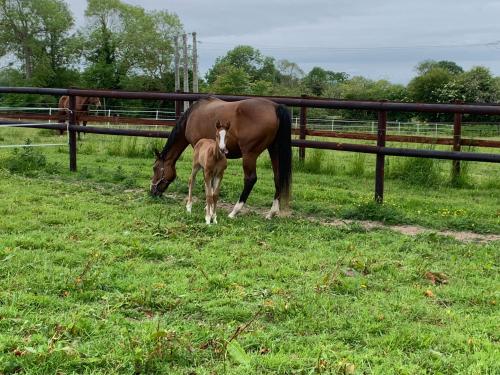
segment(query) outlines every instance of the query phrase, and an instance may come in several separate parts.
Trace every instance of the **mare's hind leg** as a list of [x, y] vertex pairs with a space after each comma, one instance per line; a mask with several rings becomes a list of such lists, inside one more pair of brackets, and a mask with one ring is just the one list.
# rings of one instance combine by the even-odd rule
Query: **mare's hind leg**
[[279, 213], [280, 209], [279, 199], [280, 199], [279, 176], [279, 166], [277, 149], [272, 146], [268, 149], [272, 164], [274, 178], [275, 188], [275, 192], [273, 201], [272, 206], [270, 210], [266, 215], [266, 219], [270, 219]]
[[187, 212], [191, 213], [192, 207], [192, 194], [193, 188], [195, 181], [196, 175], [200, 169], [202, 167], [198, 164], [194, 164], [196, 165], [193, 165], [192, 172], [189, 180], [188, 191], [188, 196], [187, 200], [186, 207]]
[[279, 213], [280, 209], [279, 201], [280, 197], [279, 180], [279, 167], [278, 150], [275, 143], [268, 148], [273, 170], [275, 187], [275, 193], [271, 209], [266, 216], [266, 219], [270, 219]]
[[251, 154], [244, 154], [243, 157], [244, 181], [244, 187], [239, 199], [238, 204], [237, 202], [232, 211], [229, 215], [230, 218], [234, 218], [243, 207], [257, 180], [256, 167], [256, 163], [257, 155]]

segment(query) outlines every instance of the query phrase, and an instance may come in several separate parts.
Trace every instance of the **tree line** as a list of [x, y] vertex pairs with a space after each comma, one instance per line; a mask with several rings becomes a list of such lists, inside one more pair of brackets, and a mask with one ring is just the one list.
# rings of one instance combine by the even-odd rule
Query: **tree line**
[[[75, 21], [68, 4], [62, 0], [0, 0], [0, 86], [76, 87], [154, 91], [174, 91], [174, 38], [184, 32], [182, 22], [176, 14], [166, 11], [148, 11], [141, 7], [128, 4], [120, 0], [88, 0], [85, 12], [85, 26], [74, 31]], [[375, 80], [316, 67], [306, 73], [294, 62], [265, 56], [255, 47], [242, 45], [236, 47], [217, 59], [200, 83], [200, 92], [263, 95], [304, 95], [344, 99], [409, 101], [434, 103], [465, 102], [495, 103], [500, 100], [500, 77], [495, 77], [487, 67], [477, 66], [466, 71], [454, 62], [426, 60], [416, 66], [416, 75], [407, 85], [395, 84], [385, 80]], [[34, 104], [38, 101], [51, 102], [53, 98], [5, 95], [0, 101], [4, 104]], [[373, 118], [374, 113], [357, 111], [336, 111], [344, 117]], [[449, 115], [419, 114], [425, 120], [449, 120]], [[403, 120], [415, 115], [404, 113], [390, 115]], [[159, 103], [145, 102], [141, 105], [159, 105]], [[317, 110], [324, 113], [328, 110]]]

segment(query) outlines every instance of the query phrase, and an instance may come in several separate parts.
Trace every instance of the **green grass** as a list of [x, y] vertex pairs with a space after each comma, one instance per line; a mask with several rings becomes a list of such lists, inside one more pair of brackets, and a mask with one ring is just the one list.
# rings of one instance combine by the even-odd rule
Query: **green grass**
[[[416, 223], [438, 229], [459, 228], [499, 233], [499, 167], [477, 163], [470, 171], [473, 184], [456, 190], [445, 181], [430, 188], [395, 178], [386, 180], [386, 204], [380, 207], [371, 203], [373, 184], [373, 159], [367, 155], [363, 174], [352, 174], [352, 154], [330, 153], [319, 157], [328, 173], [297, 171], [294, 177], [293, 217], [265, 221], [261, 215], [247, 214], [231, 221], [219, 212], [219, 226], [206, 226], [203, 222], [203, 202], [195, 204], [192, 215], [186, 214], [182, 200], [170, 195], [160, 199], [149, 198], [147, 191], [153, 159], [136, 155], [132, 158], [110, 153], [118, 138], [87, 135], [80, 148], [94, 151], [78, 155], [79, 172], [68, 173], [66, 148], [41, 150], [46, 162], [25, 171], [6, 169], [13, 152], [0, 150], [0, 373], [45, 374], [49, 373], [240, 374], [256, 373], [421, 374], [495, 374], [500, 372], [498, 342], [498, 243], [466, 244], [434, 234], [409, 237], [386, 230], [367, 231], [354, 224], [341, 229], [312, 222], [303, 217], [379, 219], [391, 223]], [[248, 203], [255, 208], [269, 208], [273, 194], [269, 163], [264, 157], [259, 163], [259, 180]], [[240, 161], [231, 161], [222, 186], [222, 201], [235, 202], [241, 189]], [[188, 152], [178, 163], [179, 179], [169, 191], [185, 195], [191, 159]], [[426, 272], [444, 272], [449, 283], [434, 285], [425, 276]], [[27, 138], [24, 130], [3, 131], [4, 143]], [[52, 141], [51, 136], [29, 131], [35, 141]], [[439, 162], [438, 169], [446, 177], [448, 164]], [[148, 141], [141, 141], [133, 147], [143, 149]], [[201, 183], [197, 184], [196, 195], [202, 197]]]

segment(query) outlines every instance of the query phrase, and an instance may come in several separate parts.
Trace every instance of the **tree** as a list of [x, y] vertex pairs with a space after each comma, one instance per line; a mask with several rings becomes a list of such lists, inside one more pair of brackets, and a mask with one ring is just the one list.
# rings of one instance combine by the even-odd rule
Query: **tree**
[[244, 69], [240, 67], [236, 67], [228, 64], [229, 65], [219, 66], [219, 73], [214, 82], [210, 85], [210, 89], [212, 92], [224, 94], [236, 94], [234, 93], [243, 94], [251, 94], [251, 81], [250, 76]]
[[178, 17], [166, 11], [155, 11], [149, 12], [140, 7], [126, 4], [119, 0], [88, 0], [88, 6], [85, 14], [88, 21], [88, 30], [86, 34], [86, 47], [89, 63], [85, 71], [85, 76], [88, 83], [94, 87], [113, 88], [146, 89], [167, 89], [167, 83], [171, 82], [171, 67], [174, 53], [173, 44], [173, 37], [182, 32], [182, 26]]
[[500, 98], [495, 80], [490, 71], [486, 67], [477, 66], [468, 71], [461, 74], [446, 84], [438, 92], [441, 102], [450, 102], [458, 100], [470, 103], [496, 103]]
[[25, 79], [32, 84], [49, 86], [57, 84], [75, 58], [66, 47], [67, 43], [73, 37], [68, 33], [73, 25], [73, 18], [66, 3], [62, 0], [0, 0], [0, 42], [2, 46], [0, 57], [11, 53], [21, 64]]
[[251, 82], [262, 80], [270, 82], [275, 82], [278, 75], [273, 58], [264, 56], [256, 49], [250, 46], [238, 46], [228, 52], [225, 56], [217, 58], [214, 65], [207, 73], [206, 77], [208, 84], [212, 84], [216, 81], [218, 76], [223, 73], [229, 65], [235, 68], [240, 68], [247, 73]]
[[440, 101], [440, 90], [452, 79], [452, 75], [449, 71], [439, 67], [435, 67], [430, 70], [414, 78], [409, 82], [408, 87], [409, 95], [412, 101], [419, 102], [436, 103]]
[[417, 65], [416, 70], [419, 75], [422, 75], [430, 71], [435, 68], [441, 68], [445, 70], [454, 75], [459, 74], [463, 72], [463, 68], [454, 62], [445, 60], [438, 61], [432, 60], [425, 60]]
[[348, 79], [348, 74], [344, 72], [335, 72], [324, 69], [320, 67], [315, 67], [304, 77], [303, 82], [307, 90], [313, 94], [317, 96], [322, 96], [329, 86], [342, 82]]
[[303, 70], [295, 63], [285, 59], [279, 61], [277, 65], [277, 69], [279, 73], [280, 78], [280, 82], [285, 86], [292, 87], [290, 86], [298, 85], [301, 79], [303, 78], [304, 74]]

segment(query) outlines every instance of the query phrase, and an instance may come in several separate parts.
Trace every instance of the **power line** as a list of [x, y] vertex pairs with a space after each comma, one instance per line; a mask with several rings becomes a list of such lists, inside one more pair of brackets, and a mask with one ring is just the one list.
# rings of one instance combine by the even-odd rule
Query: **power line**
[[[395, 50], [402, 49], [413, 49], [436, 48], [450, 48], [479, 47], [489, 47], [500, 48], [500, 40], [496, 41], [478, 43], [456, 44], [424, 45], [404, 46], [380, 46], [358, 47], [342, 47], [320, 46], [306, 46], [294, 45], [290, 46], [278, 45], [254, 45], [260, 49], [291, 50], [296, 49], [298, 50], [305, 49], [309, 50], [314, 49], [338, 51], [363, 51], [370, 50], [391, 49]], [[198, 44], [221, 46], [218, 49], [226, 47], [233, 47], [236, 45], [244, 45], [248, 43], [211, 42], [202, 41], [198, 40]], [[210, 49], [215, 50], [218, 48], [207, 48]]]

